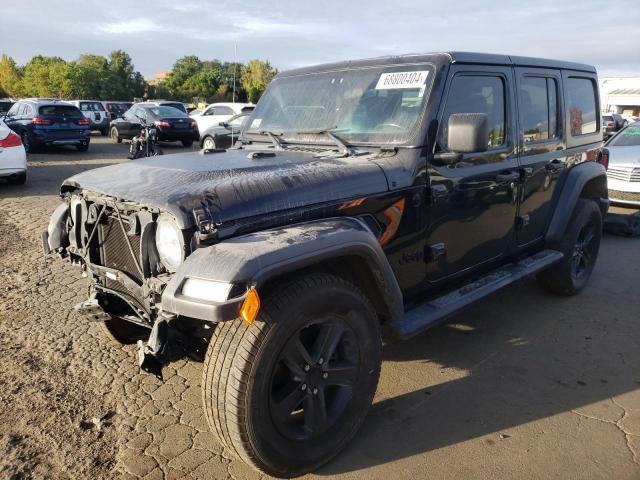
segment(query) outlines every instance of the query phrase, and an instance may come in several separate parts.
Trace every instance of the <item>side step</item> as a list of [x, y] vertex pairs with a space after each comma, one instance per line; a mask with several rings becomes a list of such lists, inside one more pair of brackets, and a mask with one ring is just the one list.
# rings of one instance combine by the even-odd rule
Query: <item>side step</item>
[[402, 318], [385, 324], [394, 335], [402, 339], [407, 339], [439, 323], [468, 305], [488, 295], [529, 275], [544, 269], [562, 259], [564, 254], [555, 250], [544, 250], [536, 254], [519, 261], [497, 269], [477, 280], [420, 305], [406, 312]]

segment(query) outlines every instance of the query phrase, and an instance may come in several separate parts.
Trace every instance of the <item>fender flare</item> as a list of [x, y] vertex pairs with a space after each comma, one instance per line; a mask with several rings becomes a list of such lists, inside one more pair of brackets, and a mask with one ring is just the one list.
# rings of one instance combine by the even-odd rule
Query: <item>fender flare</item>
[[561, 187], [561, 192], [555, 201], [555, 209], [547, 230], [546, 239], [546, 243], [555, 243], [561, 241], [577, 202], [578, 198], [584, 197], [585, 187], [590, 182], [596, 179], [601, 179], [601, 183], [597, 183], [605, 186], [591, 189], [587, 192], [587, 198], [591, 198], [597, 201], [603, 214], [605, 214], [609, 206], [608, 195], [606, 180], [606, 170], [601, 164], [594, 162], [584, 162], [575, 166], [568, 171]]
[[247, 292], [224, 302], [218, 303], [192, 299], [181, 294], [182, 286], [188, 277], [259, 288], [275, 277], [335, 258], [356, 255], [365, 260], [370, 273], [383, 297], [384, 302], [392, 319], [399, 318], [404, 312], [402, 293], [389, 263], [376, 238], [363, 221], [349, 216], [302, 223], [280, 228], [261, 231], [232, 238], [211, 246], [198, 249], [188, 257], [168, 283], [162, 294], [162, 310], [167, 313], [216, 322], [235, 319]]

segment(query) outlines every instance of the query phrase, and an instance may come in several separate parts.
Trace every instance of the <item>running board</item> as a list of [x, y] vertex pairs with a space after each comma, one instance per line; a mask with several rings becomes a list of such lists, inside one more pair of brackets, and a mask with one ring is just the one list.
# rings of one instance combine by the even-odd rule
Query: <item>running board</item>
[[402, 339], [407, 339], [441, 322], [470, 304], [529, 275], [544, 269], [555, 263], [563, 258], [563, 254], [555, 250], [544, 250], [538, 253], [519, 261], [497, 269], [475, 281], [467, 284], [460, 288], [433, 299], [406, 312], [404, 316], [397, 320], [387, 323], [386, 327], [390, 329], [392, 334]]

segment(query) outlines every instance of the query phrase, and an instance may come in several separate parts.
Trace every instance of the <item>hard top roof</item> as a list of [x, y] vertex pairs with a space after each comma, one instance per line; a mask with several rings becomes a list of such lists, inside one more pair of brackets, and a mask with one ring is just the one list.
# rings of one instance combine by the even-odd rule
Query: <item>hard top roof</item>
[[498, 54], [467, 52], [435, 52], [433, 53], [407, 54], [395, 56], [388, 56], [338, 62], [300, 68], [281, 72], [277, 77], [283, 77], [308, 73], [341, 69], [374, 66], [381, 66], [408, 63], [417, 63], [435, 61], [440, 63], [461, 64], [474, 64], [508, 66], [536, 67], [573, 70], [596, 73], [595, 66], [573, 62], [549, 59]]

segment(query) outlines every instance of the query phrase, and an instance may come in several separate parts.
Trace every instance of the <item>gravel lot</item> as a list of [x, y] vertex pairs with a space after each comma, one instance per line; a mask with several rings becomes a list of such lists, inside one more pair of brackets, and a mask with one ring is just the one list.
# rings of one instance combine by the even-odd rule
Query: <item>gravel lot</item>
[[[484, 479], [488, 478], [639, 479], [640, 471], [640, 239], [605, 236], [591, 284], [582, 295], [564, 300], [544, 293], [529, 279], [486, 299], [446, 324], [407, 342], [387, 346], [375, 404], [360, 433], [343, 453], [314, 476], [359, 479], [419, 478]], [[200, 363], [179, 361], [165, 368], [163, 383], [138, 371], [133, 347], [112, 346], [101, 334], [98, 327], [78, 317], [71, 307], [85, 298], [86, 284], [79, 271], [60, 260], [43, 260], [39, 236], [58, 201], [57, 192], [62, 180], [76, 172], [122, 161], [128, 148], [96, 136], [86, 155], [67, 149], [31, 155], [28, 184], [16, 188], [0, 182], [0, 339], [0, 449], [0, 478], [110, 479], [115, 478], [176, 479], [261, 478], [258, 474], [228, 454], [209, 432], [200, 403]], [[185, 150], [166, 146], [165, 154]]]

